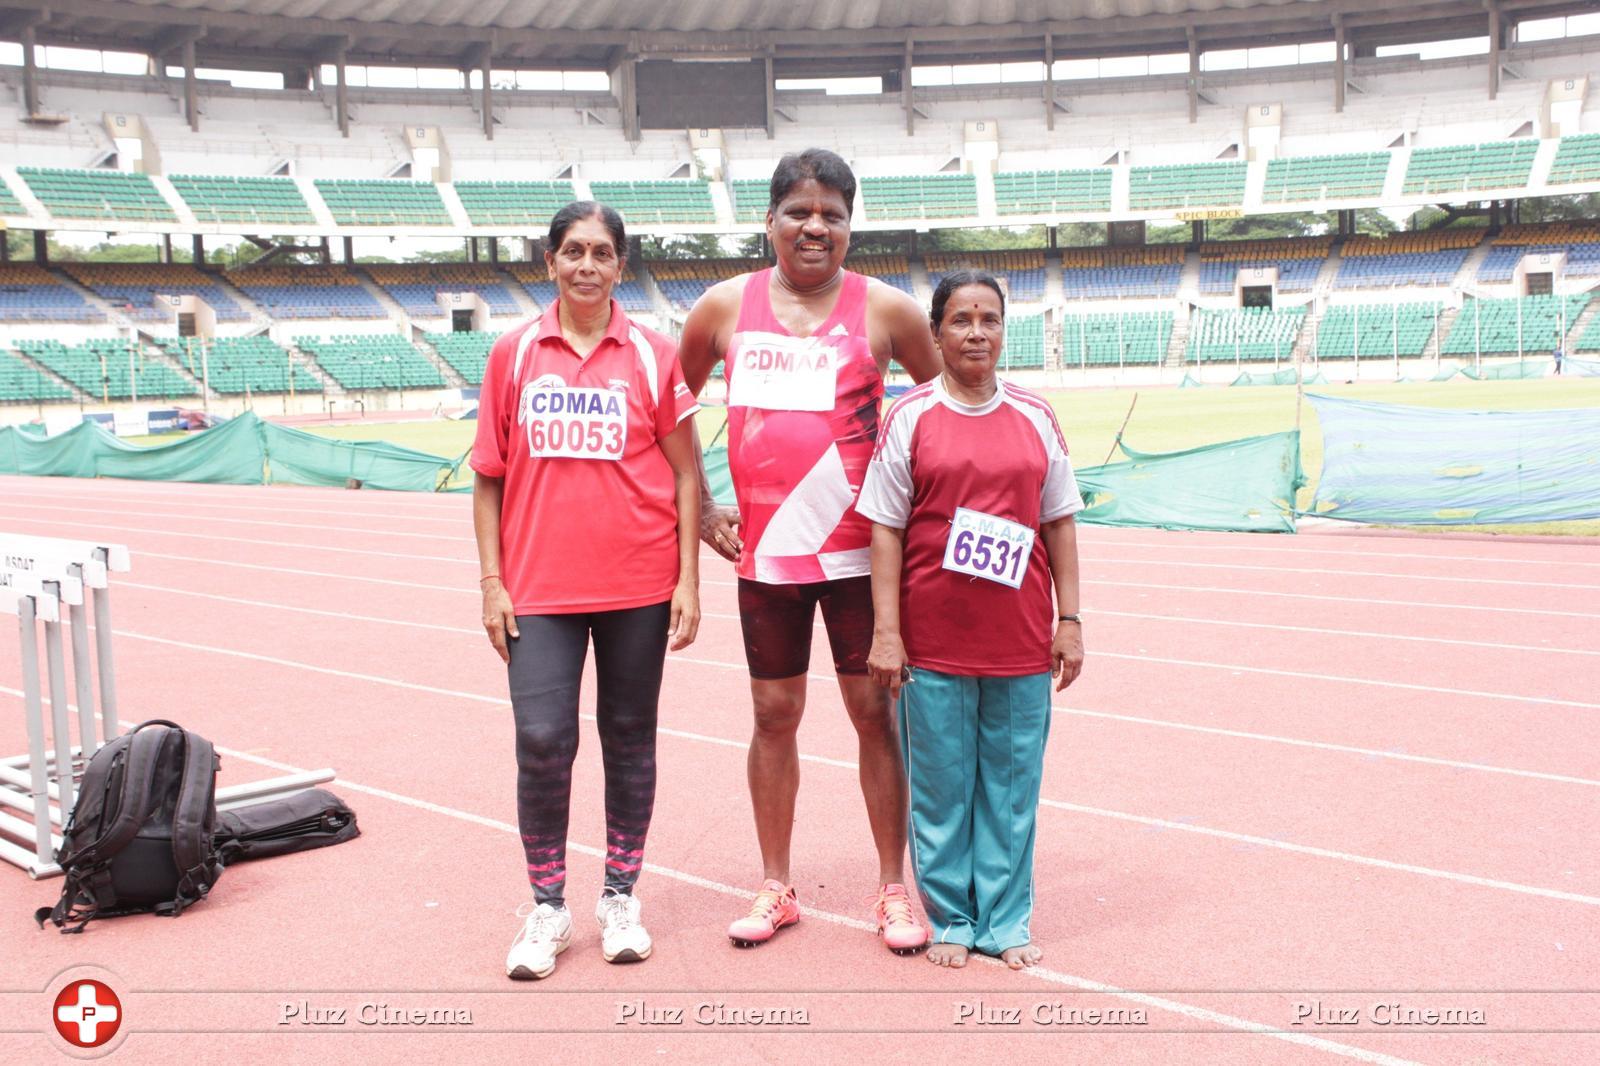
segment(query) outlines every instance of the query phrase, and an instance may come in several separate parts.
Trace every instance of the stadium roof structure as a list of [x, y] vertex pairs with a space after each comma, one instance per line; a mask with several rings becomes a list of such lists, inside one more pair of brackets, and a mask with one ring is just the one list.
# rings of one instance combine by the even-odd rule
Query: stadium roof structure
[[778, 75], [898, 71], [917, 59], [949, 63], [1188, 51], [1325, 40], [1336, 32], [1356, 50], [1399, 37], [1413, 41], [1483, 35], [1520, 19], [1592, 11], [1594, 4], [1560, 0], [1127, 0], [287, 0], [0, 0], [0, 35], [30, 43], [141, 51], [164, 56], [183, 49], [184, 59], [210, 66], [273, 69], [340, 60], [358, 63], [563, 69], [613, 69], [627, 58], [770, 58]]

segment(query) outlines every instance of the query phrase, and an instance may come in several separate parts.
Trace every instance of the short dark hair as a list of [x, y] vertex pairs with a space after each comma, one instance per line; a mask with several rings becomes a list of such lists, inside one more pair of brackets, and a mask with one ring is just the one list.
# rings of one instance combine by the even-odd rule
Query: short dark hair
[[564, 241], [565, 235], [573, 223], [579, 220], [598, 217], [609, 233], [619, 259], [625, 259], [629, 253], [623, 219], [613, 207], [594, 201], [576, 201], [567, 204], [558, 210], [551, 220], [547, 241], [547, 249], [552, 253], [558, 250]]
[[952, 294], [960, 288], [971, 285], [984, 285], [993, 290], [1000, 299], [1002, 319], [1005, 313], [1005, 295], [999, 282], [993, 274], [985, 270], [970, 268], [959, 268], [943, 275], [933, 295], [930, 312], [930, 321], [935, 330], [941, 325], [947, 302]]
[[842, 157], [829, 150], [821, 148], [810, 148], [798, 153], [791, 153], [782, 157], [774, 170], [769, 187], [769, 210], [775, 210], [797, 185], [807, 180], [815, 180], [821, 185], [839, 193], [844, 200], [847, 208], [852, 210], [857, 184], [852, 170]]

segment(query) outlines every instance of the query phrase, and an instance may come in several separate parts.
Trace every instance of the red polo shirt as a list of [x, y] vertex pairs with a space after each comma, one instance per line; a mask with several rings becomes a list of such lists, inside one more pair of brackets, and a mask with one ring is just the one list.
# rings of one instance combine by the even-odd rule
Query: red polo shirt
[[518, 614], [557, 614], [633, 608], [669, 600], [679, 575], [673, 474], [658, 442], [699, 409], [683, 380], [673, 340], [630, 321], [614, 300], [607, 333], [588, 357], [580, 357], [563, 337], [555, 303], [541, 317], [508, 332], [495, 343], [487, 362], [470, 465], [478, 474], [505, 479], [501, 518], [501, 578]]

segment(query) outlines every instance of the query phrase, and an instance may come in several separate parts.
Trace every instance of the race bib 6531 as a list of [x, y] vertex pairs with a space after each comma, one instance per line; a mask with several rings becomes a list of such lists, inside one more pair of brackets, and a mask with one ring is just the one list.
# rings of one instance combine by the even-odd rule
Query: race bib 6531
[[530, 383], [521, 394], [518, 420], [524, 431], [530, 457], [620, 461], [625, 453], [627, 432], [626, 394], [614, 390], [590, 387], [540, 387]]
[[957, 507], [952, 523], [942, 565], [944, 569], [999, 583], [1015, 589], [1019, 587], [1026, 573], [1036, 534], [1032, 528], [980, 511]]

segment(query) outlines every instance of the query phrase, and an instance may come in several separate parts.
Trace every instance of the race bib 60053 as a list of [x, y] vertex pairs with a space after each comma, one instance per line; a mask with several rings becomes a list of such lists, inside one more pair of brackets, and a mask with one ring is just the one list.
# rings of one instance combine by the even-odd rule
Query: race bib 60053
[[729, 405], [793, 411], [831, 411], [835, 405], [839, 354], [836, 349], [813, 338], [801, 338], [759, 331], [748, 331], [738, 334], [738, 343], [729, 375]]
[[627, 432], [626, 394], [614, 390], [590, 387], [540, 387], [530, 383], [521, 394], [518, 420], [525, 434], [530, 457], [569, 458], [620, 461], [625, 453]]
[[1015, 589], [1019, 587], [1026, 573], [1036, 534], [1032, 528], [980, 511], [956, 508], [942, 565], [944, 569], [999, 583]]

